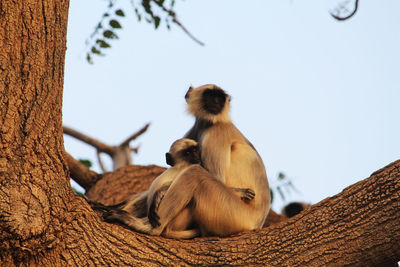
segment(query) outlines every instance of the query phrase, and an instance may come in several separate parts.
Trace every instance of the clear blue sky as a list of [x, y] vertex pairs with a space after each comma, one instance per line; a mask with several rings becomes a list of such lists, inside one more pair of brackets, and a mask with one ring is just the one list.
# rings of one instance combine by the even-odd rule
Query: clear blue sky
[[[359, 11], [350, 21], [336, 22], [329, 14], [339, 1], [278, 1], [246, 1], [218, 0], [177, 1], [176, 10], [179, 18], [187, 28], [207, 45], [202, 47], [193, 42], [178, 28], [173, 26], [170, 32], [161, 25], [157, 32], [148, 23], [138, 23], [128, 0], [121, 2], [127, 15], [121, 22], [124, 28], [119, 34], [121, 40], [112, 42], [112, 47], [104, 58], [97, 57], [93, 66], [85, 61], [85, 43], [105, 9], [107, 1], [90, 0], [82, 1], [71, 0], [70, 8], [65, 75], [63, 118], [65, 124], [110, 144], [117, 144], [148, 122], [152, 123], [147, 133], [138, 139], [140, 153], [133, 158], [136, 164], [157, 164], [165, 167], [164, 155], [173, 141], [183, 136], [194, 121], [185, 111], [184, 95], [188, 87], [214, 83], [225, 89], [232, 97], [232, 120], [255, 146], [263, 158], [271, 184], [276, 186], [276, 176], [281, 170], [290, 177], [302, 194], [292, 194], [289, 200], [304, 200], [314, 203], [338, 193], [346, 187], [369, 176], [372, 172], [400, 158], [400, 31], [400, 2], [395, 0], [361, 0]], [[65, 137], [65, 147], [74, 157], [95, 160], [95, 152], [92, 148], [69, 137]], [[282, 204], [278, 200], [273, 206], [279, 210]]]

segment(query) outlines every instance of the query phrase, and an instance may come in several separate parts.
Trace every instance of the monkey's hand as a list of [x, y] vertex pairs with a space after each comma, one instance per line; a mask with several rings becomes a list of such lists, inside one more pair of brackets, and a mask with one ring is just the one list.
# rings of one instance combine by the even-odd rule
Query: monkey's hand
[[252, 189], [246, 188], [232, 188], [237, 194], [241, 199], [243, 201], [247, 203], [248, 202], [249, 202], [255, 198], [255, 193]]

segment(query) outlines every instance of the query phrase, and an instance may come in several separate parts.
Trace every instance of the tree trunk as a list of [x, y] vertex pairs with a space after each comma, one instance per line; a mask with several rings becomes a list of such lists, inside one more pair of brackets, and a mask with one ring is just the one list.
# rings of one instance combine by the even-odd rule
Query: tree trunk
[[[26, 266], [141, 265], [261, 265], [284, 266], [394, 266], [400, 258], [400, 161], [395, 162], [335, 196], [324, 200], [291, 219], [257, 231], [246, 232], [226, 238], [213, 237], [190, 240], [175, 240], [141, 234], [119, 226], [103, 222], [82, 197], [74, 195], [70, 185], [63, 144], [61, 116], [63, 76], [68, 1], [18, 1], [0, 0], [0, 206], [0, 266], [22, 265]], [[117, 202], [120, 194], [128, 187], [121, 183], [119, 188], [105, 183], [104, 177], [87, 193], [106, 201]], [[133, 171], [139, 180], [139, 168], [144, 176], [153, 177], [163, 169], [155, 166], [122, 169], [106, 175], [110, 177]], [[117, 193], [106, 196], [107, 189]]]
[[65, 202], [74, 197], [70, 187], [67, 168], [64, 158], [62, 128], [62, 90], [64, 74], [64, 61], [68, 5], [68, 1], [28, 1], [15, 1], [1, 0], [0, 5], [0, 175], [0, 253], [3, 261], [9, 262], [12, 256], [14, 262], [26, 260], [28, 255], [42, 255], [51, 248], [55, 248], [65, 235], [64, 227], [69, 219]]

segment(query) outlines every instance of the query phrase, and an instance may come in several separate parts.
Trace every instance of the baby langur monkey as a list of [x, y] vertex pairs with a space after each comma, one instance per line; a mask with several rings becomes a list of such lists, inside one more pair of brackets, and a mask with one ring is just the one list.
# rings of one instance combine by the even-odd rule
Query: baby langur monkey
[[[175, 215], [190, 202], [194, 202], [193, 216], [194, 220], [199, 227], [203, 235], [212, 234], [224, 236], [243, 231], [262, 228], [270, 208], [270, 194], [266, 171], [262, 159], [254, 147], [240, 131], [233, 124], [229, 115], [230, 103], [230, 96], [223, 90], [215, 85], [209, 84], [196, 88], [190, 87], [185, 96], [188, 111], [195, 117], [195, 125], [186, 133], [185, 138], [196, 140], [200, 145], [202, 167], [193, 165], [174, 181], [160, 204], [155, 217], [160, 225], [153, 229], [154, 233], [161, 232]], [[237, 198], [231, 188], [248, 188], [256, 194], [254, 200], [247, 204]]]
[[[118, 209], [114, 209], [106, 213], [104, 217], [106, 221], [117, 221], [137, 231], [154, 235], [160, 235], [171, 238], [179, 238], [186, 239], [195, 237], [200, 235], [199, 230], [193, 220], [193, 216], [192, 212], [194, 203], [188, 203], [170, 220], [165, 225], [162, 232], [153, 232], [153, 226], [157, 226], [158, 220], [159, 219], [156, 213], [163, 198], [172, 183], [183, 173], [192, 166], [198, 166], [200, 169], [200, 153], [197, 142], [193, 140], [183, 138], [174, 142], [166, 156], [167, 164], [172, 166], [155, 179], [148, 190], [135, 195]], [[237, 198], [247, 203], [255, 197], [253, 190], [237, 188], [231, 190], [235, 192]], [[143, 215], [142, 208], [137, 208], [147, 206], [147, 215]], [[191, 177], [185, 176], [185, 179], [191, 179]], [[143, 203], [145, 199], [147, 203]]]

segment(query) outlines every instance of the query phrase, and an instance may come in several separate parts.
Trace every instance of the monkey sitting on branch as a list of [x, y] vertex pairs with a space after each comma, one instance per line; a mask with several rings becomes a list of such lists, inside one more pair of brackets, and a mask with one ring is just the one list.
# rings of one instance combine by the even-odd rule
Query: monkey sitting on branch
[[[194, 167], [203, 169], [209, 179], [216, 180], [200, 166], [200, 154], [197, 142], [190, 139], [183, 138], [176, 141], [172, 144], [168, 153], [166, 153], [166, 163], [172, 166], [155, 179], [148, 190], [138, 194], [133, 195], [130, 199], [120, 204], [112, 206], [104, 206], [101, 208], [107, 212], [103, 216], [106, 221], [112, 222], [116, 221], [128, 227], [140, 232], [155, 235], [160, 235], [171, 238], [179, 238], [186, 239], [195, 237], [200, 235], [199, 229], [193, 217], [193, 212], [195, 203], [187, 203], [182, 206], [183, 207], [175, 216], [165, 223], [163, 230], [157, 233], [153, 232], [153, 226], [157, 225], [158, 219], [156, 212], [164, 196], [173, 182], [190, 168]], [[254, 193], [251, 189], [233, 188], [228, 190], [235, 194], [235, 198], [243, 202], [248, 203], [254, 198]], [[185, 176], [185, 179], [191, 179], [191, 177]]]
[[[157, 209], [154, 218], [152, 234], [159, 234], [163, 232], [173, 218], [189, 205], [192, 205], [192, 215], [203, 236], [210, 235], [226, 236], [242, 231], [258, 229], [262, 227], [270, 209], [270, 194], [266, 171], [262, 159], [254, 147], [236, 127], [232, 122], [229, 115], [230, 103], [230, 96], [223, 90], [215, 85], [205, 85], [197, 88], [190, 87], [185, 96], [188, 110], [196, 119], [194, 125], [184, 137], [198, 141], [200, 146], [202, 167], [198, 165], [191, 166], [176, 179], [171, 185]], [[255, 199], [248, 204], [239, 199], [231, 188], [247, 188], [255, 192]]]

